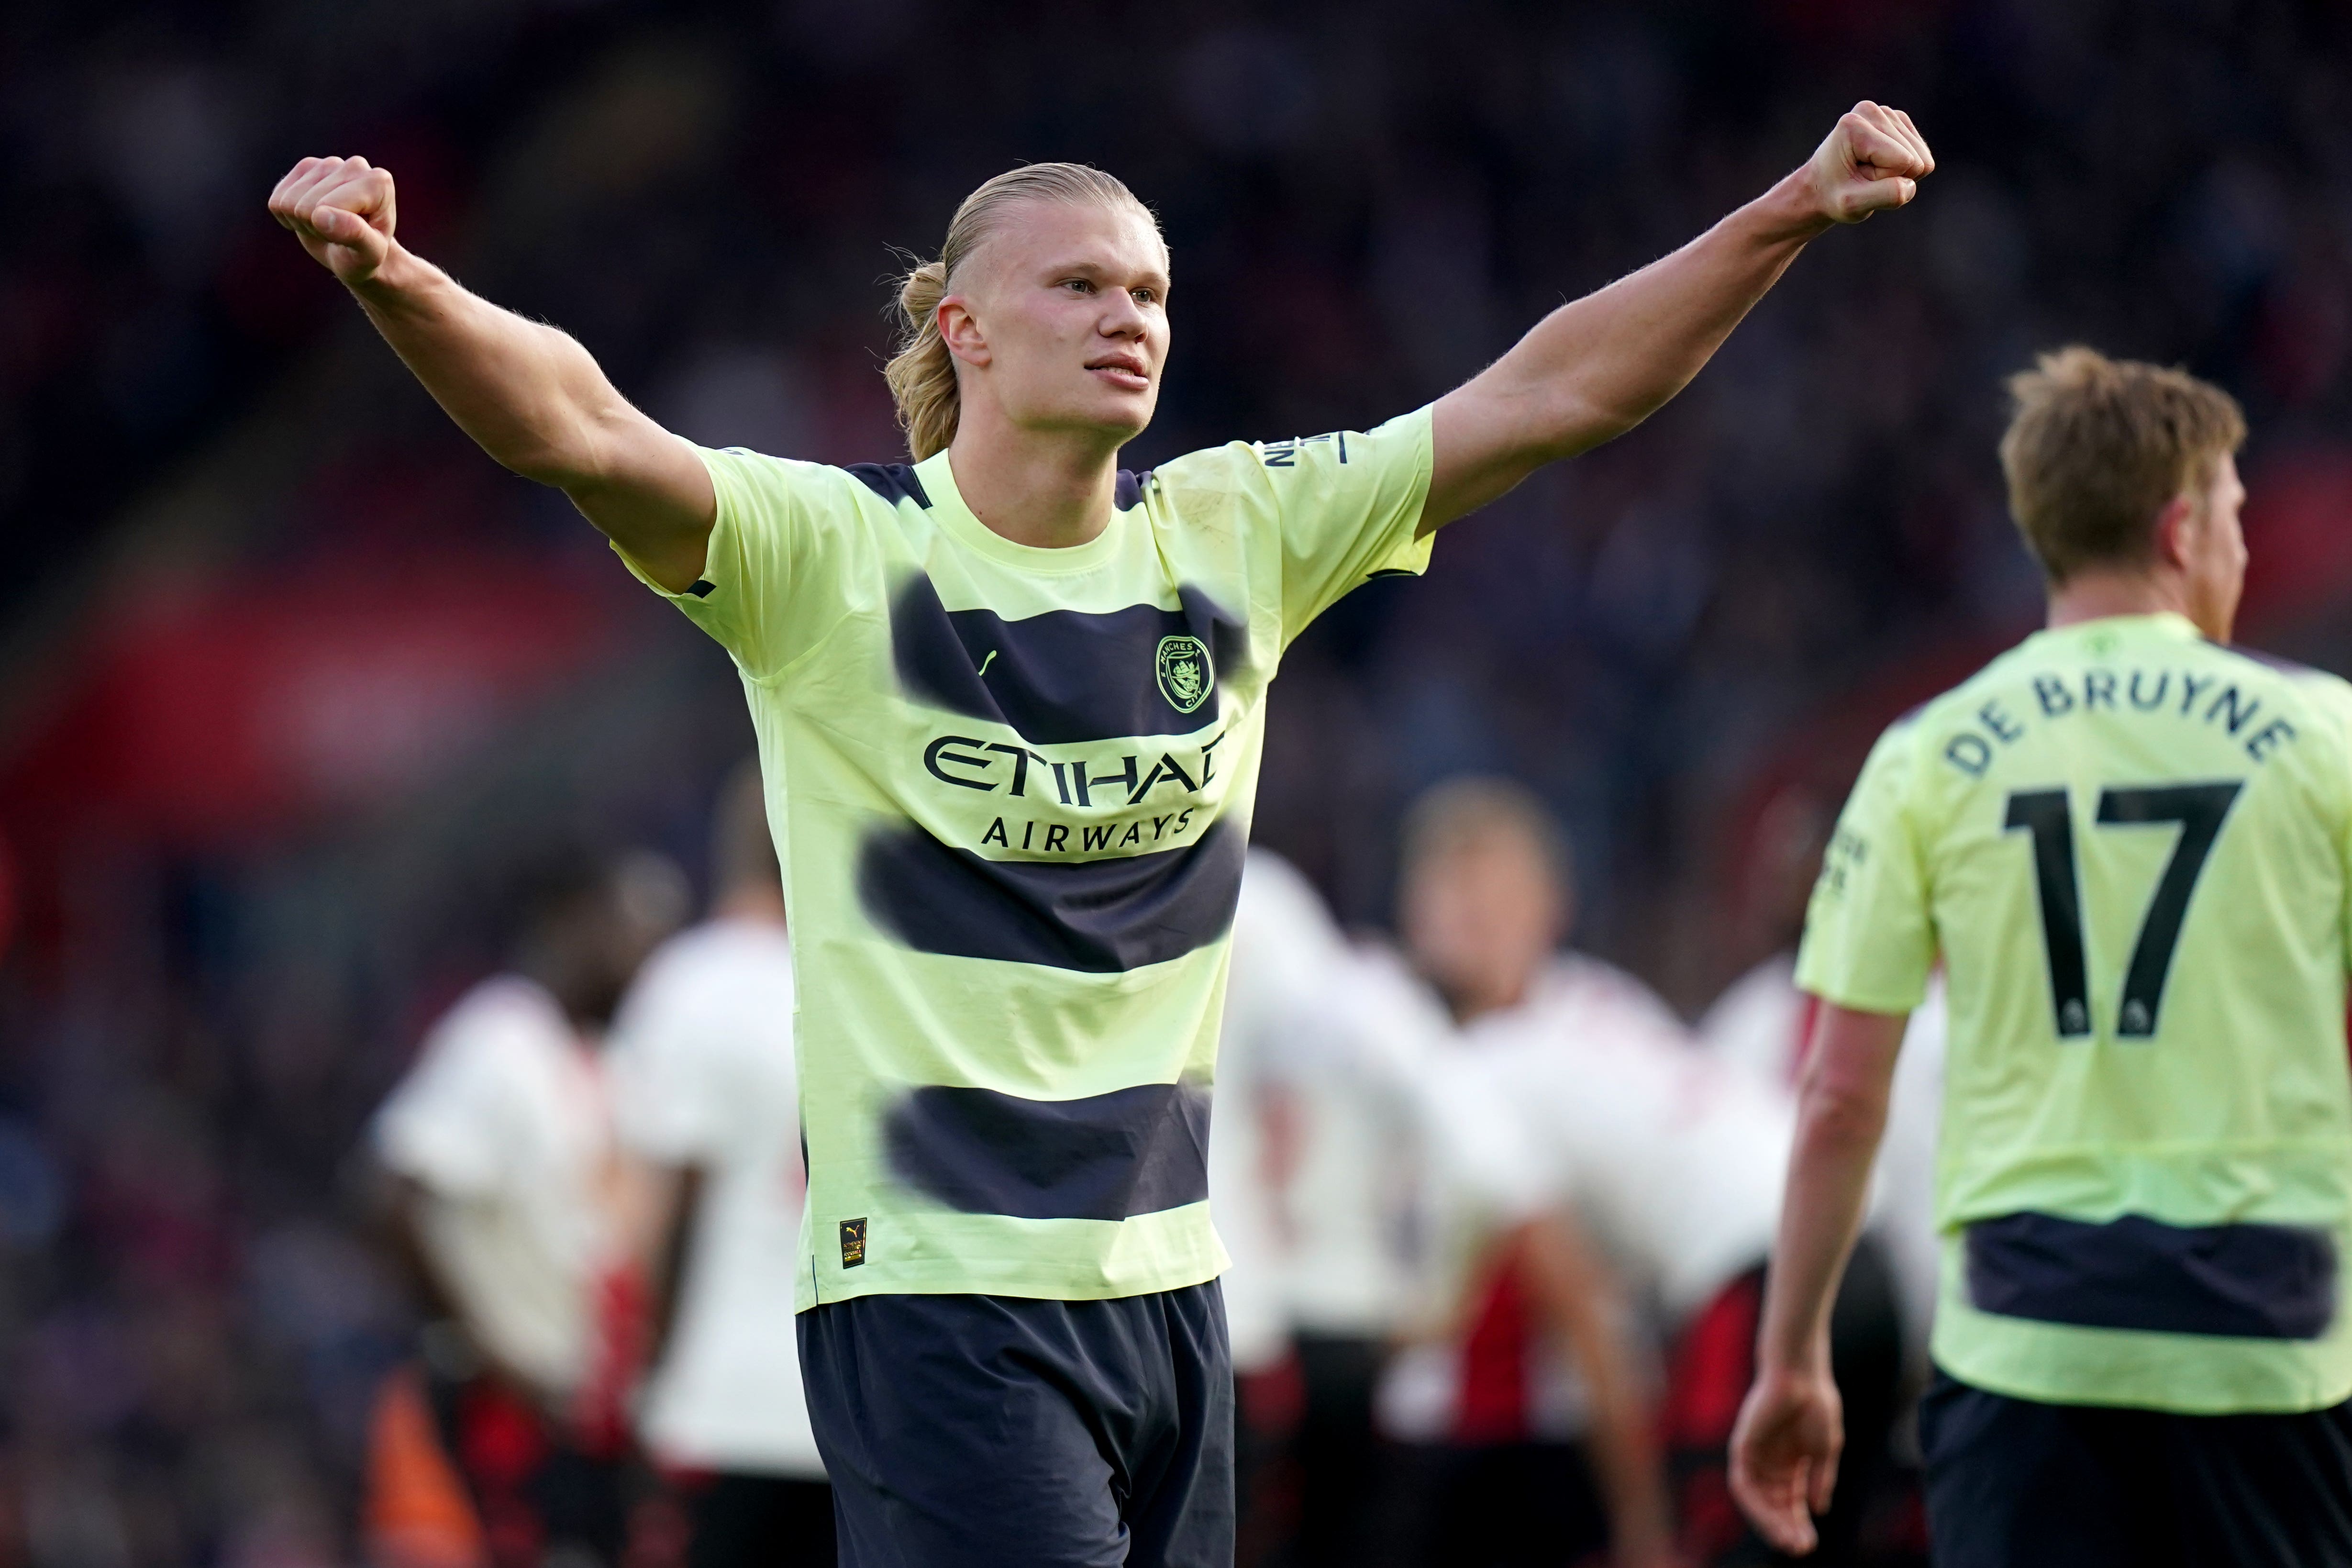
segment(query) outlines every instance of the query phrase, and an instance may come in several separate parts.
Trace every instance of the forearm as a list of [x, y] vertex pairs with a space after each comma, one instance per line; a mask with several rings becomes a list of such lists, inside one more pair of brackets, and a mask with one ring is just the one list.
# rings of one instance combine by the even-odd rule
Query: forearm
[[541, 1400], [547, 1394], [530, 1377], [503, 1361], [483, 1342], [456, 1280], [445, 1275], [427, 1237], [428, 1212], [440, 1199], [409, 1177], [392, 1176], [382, 1222], [384, 1241], [408, 1282], [417, 1306], [427, 1347], [437, 1342], [473, 1362], [476, 1370]]
[[1865, 101], [1843, 118], [1807, 163], [1671, 255], [1550, 314], [1492, 366], [1435, 404], [1432, 484], [1420, 529], [1424, 534], [1502, 496], [1544, 463], [1580, 453], [1632, 428], [1685, 386], [1811, 239], [1836, 223], [1858, 222], [1876, 211], [1907, 203], [1934, 161], [1906, 116]]
[[647, 1170], [648, 1207], [639, 1252], [653, 1294], [653, 1317], [648, 1343], [647, 1364], [658, 1365], [666, 1354], [674, 1328], [693, 1250], [693, 1237], [704, 1186], [703, 1172], [699, 1166], [657, 1166]]
[[1671, 1545], [1672, 1530], [1660, 1452], [1649, 1405], [1633, 1373], [1633, 1354], [1623, 1330], [1621, 1306], [1571, 1221], [1559, 1217], [1534, 1222], [1522, 1233], [1518, 1249], [1545, 1316], [1565, 1344], [1585, 1384], [1590, 1401], [1590, 1448], [1609, 1514], [1616, 1555], [1621, 1563], [1645, 1563], [1659, 1560]]
[[628, 407], [584, 348], [565, 333], [499, 307], [465, 289], [440, 268], [394, 244], [375, 273], [350, 288], [375, 328], [444, 409], [493, 459], [521, 476], [571, 490], [592, 489], [604, 476], [604, 428]]
[[1789, 1169], [1759, 1344], [1759, 1373], [1766, 1376], [1794, 1371], [1827, 1373], [1829, 1323], [1837, 1287], [1864, 1221], [1873, 1167], [1885, 1117], [1885, 1100], [1847, 1096], [1810, 1086], [1801, 1107], [1799, 1127]]
[[1489, 371], [1496, 395], [1527, 405], [1531, 433], [1546, 460], [1573, 455], [1628, 431], [1682, 391], [1811, 239], [1831, 226], [1800, 169], [1672, 254], [1551, 313]]
[[1601, 1352], [1578, 1358], [1591, 1398], [1591, 1447], [1610, 1516], [1611, 1538], [1620, 1563], [1649, 1563], [1660, 1559], [1671, 1547], [1673, 1533], [1662, 1458], [1650, 1409], [1631, 1377], [1621, 1354]]

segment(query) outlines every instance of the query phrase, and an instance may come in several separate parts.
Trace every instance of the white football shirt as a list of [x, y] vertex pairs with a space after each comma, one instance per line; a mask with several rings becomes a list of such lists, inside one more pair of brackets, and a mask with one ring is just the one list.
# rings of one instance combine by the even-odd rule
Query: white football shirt
[[1311, 884], [1286, 860], [1255, 847], [1247, 855], [1234, 925], [1234, 942], [1220, 1043], [1218, 1106], [1211, 1125], [1209, 1183], [1213, 1218], [1232, 1262], [1222, 1278], [1234, 1364], [1244, 1374], [1279, 1362], [1289, 1343], [1288, 1246], [1283, 1221], [1284, 1197], [1269, 1163], [1269, 1139], [1287, 1051], [1292, 1050], [1317, 994], [1343, 953], [1339, 933]]
[[1465, 1031], [1457, 1063], [1484, 1090], [1484, 1115], [1456, 1115], [1458, 1137], [1470, 1144], [1454, 1157], [1491, 1204], [1507, 1212], [1527, 1212], [1570, 1200], [1610, 1253], [1636, 1281], [1654, 1287], [1671, 1319], [1697, 1309], [1737, 1275], [1764, 1260], [1773, 1240], [1794, 1120], [1791, 1098], [1709, 1059], [1647, 988], [1606, 965], [1572, 956], [1558, 962], [1522, 1006], [1475, 1020]]
[[[1903, 1307], [1906, 1342], [1916, 1361], [1924, 1363], [1937, 1293], [1941, 1245], [1933, 1218], [1935, 1164], [1940, 1116], [1947, 1018], [1941, 978], [1932, 983], [1927, 1001], [1912, 1014], [1895, 1071], [1873, 1191], [1871, 1225], [1895, 1273]], [[1699, 1042], [1716, 1060], [1747, 1073], [1765, 1088], [1779, 1089], [1797, 1082], [1813, 1006], [1795, 984], [1795, 955], [1787, 952], [1759, 963], [1719, 997], [1698, 1025]]]
[[656, 1164], [700, 1167], [703, 1179], [675, 1324], [664, 1356], [646, 1393], [641, 1417], [646, 1441], [666, 1461], [697, 1468], [816, 1479], [824, 1476], [807, 1415], [796, 1352], [793, 1293], [805, 1190], [794, 1054], [794, 991], [790, 944], [782, 927], [749, 920], [716, 920], [673, 938], [648, 961], [617, 1016], [610, 1055], [617, 1130], [624, 1144]]
[[471, 1333], [489, 1355], [530, 1379], [551, 1405], [563, 1403], [584, 1379], [592, 1352], [593, 1286], [617, 1245], [606, 1194], [612, 1147], [605, 1091], [597, 1058], [543, 987], [513, 975], [487, 980], [464, 995], [429, 1033], [413, 1067], [378, 1113], [373, 1131], [376, 1151], [387, 1169], [415, 1180], [425, 1192], [418, 1222], [428, 1259]]

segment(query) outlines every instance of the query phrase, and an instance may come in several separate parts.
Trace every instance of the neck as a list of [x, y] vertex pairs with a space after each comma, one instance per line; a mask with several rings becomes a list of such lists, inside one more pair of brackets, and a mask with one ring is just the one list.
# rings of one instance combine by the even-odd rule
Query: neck
[[1530, 977], [1523, 975], [1513, 981], [1498, 981], [1459, 987], [1439, 986], [1440, 991], [1456, 1024], [1465, 1026], [1485, 1016], [1516, 1007], [1525, 1001], [1530, 987]]
[[725, 891], [715, 900], [712, 911], [715, 918], [752, 921], [781, 926], [786, 922], [786, 909], [780, 887], [761, 881], [740, 884]]
[[956, 488], [967, 506], [986, 528], [1013, 542], [1039, 548], [1066, 548], [1087, 543], [1106, 530], [1115, 510], [1118, 439], [1097, 429], [1024, 429], [981, 405], [965, 408], [949, 454]]
[[589, 966], [551, 954], [541, 954], [516, 965], [517, 972], [537, 984], [549, 994], [587, 1044], [601, 1044], [601, 1031], [609, 1021], [619, 999], [619, 988], [593, 972]]
[[2115, 616], [2167, 613], [2189, 614], [2190, 608], [2183, 584], [2172, 579], [2146, 572], [2105, 572], [2094, 570], [2080, 573], [2050, 591], [2047, 626], [2052, 628]]

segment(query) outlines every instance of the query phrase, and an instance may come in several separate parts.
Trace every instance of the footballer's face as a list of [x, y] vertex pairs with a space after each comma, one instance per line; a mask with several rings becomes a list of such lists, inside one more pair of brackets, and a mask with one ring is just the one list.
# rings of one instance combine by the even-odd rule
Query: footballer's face
[[1464, 836], [1421, 857], [1409, 869], [1399, 903], [1402, 933], [1417, 970], [1443, 994], [1461, 1022], [1521, 1002], [1564, 933], [1567, 901], [1546, 853], [1523, 834], [1496, 825]]
[[2245, 495], [2232, 455], [2223, 455], [2218, 462], [2210, 482], [2196, 496], [2182, 526], [2179, 548], [2185, 571], [2189, 616], [2210, 639], [2222, 644], [2231, 640], [2248, 558], [2239, 517]]
[[1169, 342], [1167, 250], [1153, 223], [1129, 206], [1029, 199], [1009, 210], [962, 268], [942, 309], [941, 328], [958, 362], [965, 410], [984, 398], [1005, 422], [1024, 430], [1091, 432], [1114, 447], [1144, 430], [1154, 412]]

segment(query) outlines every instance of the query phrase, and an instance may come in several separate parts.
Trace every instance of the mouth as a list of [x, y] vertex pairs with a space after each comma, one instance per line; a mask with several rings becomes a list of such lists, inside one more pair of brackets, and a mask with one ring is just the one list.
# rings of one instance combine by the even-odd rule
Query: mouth
[[1090, 374], [1124, 391], [1147, 391], [1150, 384], [1148, 368], [1140, 356], [1122, 353], [1107, 356], [1089, 363], [1086, 367]]

